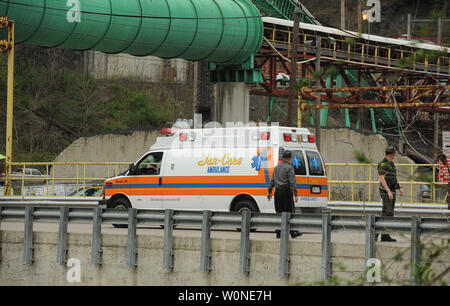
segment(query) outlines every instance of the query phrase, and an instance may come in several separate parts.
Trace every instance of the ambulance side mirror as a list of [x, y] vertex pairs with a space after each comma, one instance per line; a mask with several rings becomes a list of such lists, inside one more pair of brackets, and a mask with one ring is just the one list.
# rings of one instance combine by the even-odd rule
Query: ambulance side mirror
[[132, 162], [129, 166], [129, 168], [128, 175], [132, 175], [134, 174], [136, 170], [136, 167]]

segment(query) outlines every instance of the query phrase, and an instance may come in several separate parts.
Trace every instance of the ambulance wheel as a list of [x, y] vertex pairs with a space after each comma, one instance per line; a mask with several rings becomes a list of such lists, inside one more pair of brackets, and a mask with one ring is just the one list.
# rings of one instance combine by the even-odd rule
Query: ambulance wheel
[[[254, 212], [259, 212], [259, 209], [258, 209], [256, 204], [250, 201], [245, 200], [237, 203], [234, 208], [233, 211], [236, 211], [242, 214], [245, 211], [247, 211], [251, 213]], [[251, 232], [255, 232], [256, 230], [255, 228], [251, 228], [250, 230]], [[239, 233], [241, 230], [241, 228], [236, 228], [236, 229]]]
[[[121, 210], [127, 210], [132, 207], [128, 199], [124, 197], [118, 197], [120, 198], [116, 198], [112, 203], [110, 207], [114, 209]], [[112, 225], [116, 228], [126, 228], [129, 226], [126, 224], [114, 224]]]
[[254, 212], [259, 212], [259, 210], [255, 203], [252, 202], [247, 200], [244, 200], [239, 202], [234, 206], [233, 211], [236, 211], [242, 213], [242, 212], [247, 211], [251, 213]]

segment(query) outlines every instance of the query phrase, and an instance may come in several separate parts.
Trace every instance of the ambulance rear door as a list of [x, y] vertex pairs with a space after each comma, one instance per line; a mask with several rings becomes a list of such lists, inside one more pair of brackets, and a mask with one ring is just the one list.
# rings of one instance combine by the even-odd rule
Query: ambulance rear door
[[309, 198], [308, 207], [326, 207], [328, 200], [328, 193], [327, 180], [324, 167], [323, 160], [320, 154], [317, 150], [311, 149], [305, 149], [304, 153], [307, 164], [308, 169], [309, 189]]

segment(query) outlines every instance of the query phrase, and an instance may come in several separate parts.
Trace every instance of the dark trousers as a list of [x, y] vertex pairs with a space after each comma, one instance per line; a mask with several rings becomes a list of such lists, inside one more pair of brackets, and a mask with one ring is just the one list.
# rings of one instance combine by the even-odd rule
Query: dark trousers
[[278, 213], [287, 212], [294, 213], [295, 211], [294, 203], [292, 193], [289, 187], [285, 188], [286, 187], [280, 187], [276, 188], [274, 197], [275, 199], [275, 211]]
[[[294, 213], [295, 209], [292, 192], [289, 187], [278, 187], [275, 191], [274, 197], [275, 205], [275, 211], [278, 213], [287, 212]], [[295, 235], [298, 231], [290, 231], [291, 236]], [[280, 233], [280, 230], [276, 230], [277, 235], [281, 234]]]
[[[396, 199], [396, 194], [395, 192], [391, 193], [393, 194], [393, 198], [394, 199], [390, 200], [387, 192], [383, 189], [379, 189], [382, 202], [383, 206], [382, 207], [382, 211], [381, 215], [384, 216], [392, 217], [394, 216], [394, 212]], [[382, 238], [385, 237], [389, 236], [389, 234], [382, 234]], [[391, 191], [393, 190], [392, 188]]]
[[389, 198], [387, 191], [383, 190], [385, 189], [380, 189], [380, 194], [382, 201], [383, 204], [382, 209], [382, 216], [394, 216], [394, 212], [396, 199], [396, 194], [397, 193], [393, 192], [393, 198], [391, 201]]

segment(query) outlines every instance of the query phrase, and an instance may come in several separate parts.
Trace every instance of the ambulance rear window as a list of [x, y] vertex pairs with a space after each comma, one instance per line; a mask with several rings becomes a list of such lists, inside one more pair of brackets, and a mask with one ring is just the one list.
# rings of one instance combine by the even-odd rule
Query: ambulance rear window
[[312, 151], [305, 151], [309, 167], [309, 174], [313, 176], [324, 176], [324, 171], [321, 158], [318, 152]]
[[297, 175], [306, 175], [306, 167], [302, 151], [298, 150], [299, 151], [295, 150], [290, 152], [292, 152], [292, 164], [294, 167], [296, 176]]
[[[298, 175], [306, 175], [306, 165], [305, 163], [303, 154], [301, 150], [290, 150], [292, 154], [292, 165], [294, 166], [295, 174]], [[279, 152], [279, 158], [280, 162], [282, 160], [282, 156], [285, 149], [280, 147]]]

